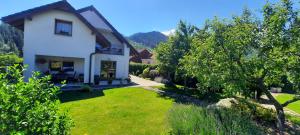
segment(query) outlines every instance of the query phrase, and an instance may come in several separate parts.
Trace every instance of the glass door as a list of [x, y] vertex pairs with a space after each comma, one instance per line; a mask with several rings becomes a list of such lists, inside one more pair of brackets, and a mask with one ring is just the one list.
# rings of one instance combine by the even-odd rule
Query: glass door
[[101, 61], [101, 79], [109, 80], [111, 79], [115, 79], [116, 77], [116, 61]]

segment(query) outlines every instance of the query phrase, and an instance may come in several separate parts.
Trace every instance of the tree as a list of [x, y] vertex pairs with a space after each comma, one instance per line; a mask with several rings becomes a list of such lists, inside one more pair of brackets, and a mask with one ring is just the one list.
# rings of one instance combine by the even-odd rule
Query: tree
[[179, 62], [182, 57], [189, 51], [193, 37], [197, 30], [195, 26], [189, 25], [182, 21], [180, 21], [177, 27], [175, 34], [170, 37], [169, 38], [167, 42], [159, 44], [155, 50], [156, 58], [158, 61], [158, 67], [160, 71], [161, 72], [165, 73], [170, 81], [174, 80], [174, 78], [171, 78], [171, 74], [179, 77], [180, 78], [185, 75], [182, 70], [180, 70], [179, 66]]
[[72, 123], [69, 117], [66, 112], [59, 109], [59, 105], [60, 103], [57, 96], [59, 89], [57, 86], [55, 86], [49, 82], [50, 77], [39, 77], [39, 73], [34, 73], [34, 75], [30, 78], [28, 82], [24, 82], [22, 74], [23, 70], [21, 70], [20, 66], [16, 65], [14, 66], [8, 67], [6, 73], [0, 73], [0, 134], [65, 134], [69, 134], [70, 128], [72, 127]]
[[0, 52], [1, 54], [8, 53], [14, 53], [22, 56], [23, 38], [23, 32], [15, 28], [10, 26], [10, 25], [3, 23], [1, 23], [0, 26]]
[[212, 20], [205, 29], [194, 38], [192, 48], [189, 53], [183, 58], [184, 67], [190, 75], [194, 76], [198, 79], [200, 88], [213, 91], [217, 90], [221, 90], [228, 94], [233, 95], [237, 93], [241, 93], [247, 96], [252, 92], [251, 85], [256, 83], [258, 91], [264, 92], [276, 109], [278, 120], [278, 126], [281, 132], [284, 130], [285, 117], [283, 107], [291, 103], [300, 99], [297, 95], [294, 99], [281, 104], [274, 98], [268, 89], [272, 85], [277, 84], [281, 85], [281, 80], [282, 76], [287, 76], [289, 80], [295, 84], [295, 88], [299, 89], [299, 54], [299, 34], [299, 21], [295, 11], [293, 11], [291, 2], [288, 0], [282, 0], [281, 4], [273, 5], [267, 3], [264, 8], [264, 18], [262, 24], [257, 22], [251, 15], [248, 10], [244, 10], [242, 16], [236, 17], [229, 21], [221, 21], [217, 19]]

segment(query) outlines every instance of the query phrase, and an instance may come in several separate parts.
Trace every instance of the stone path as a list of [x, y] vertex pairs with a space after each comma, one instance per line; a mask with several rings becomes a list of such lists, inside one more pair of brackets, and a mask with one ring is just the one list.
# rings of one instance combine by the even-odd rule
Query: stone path
[[164, 84], [149, 80], [144, 79], [133, 75], [130, 75], [131, 79], [131, 81], [133, 84], [132, 88], [133, 87], [145, 87], [156, 86], [160, 86], [164, 85]]

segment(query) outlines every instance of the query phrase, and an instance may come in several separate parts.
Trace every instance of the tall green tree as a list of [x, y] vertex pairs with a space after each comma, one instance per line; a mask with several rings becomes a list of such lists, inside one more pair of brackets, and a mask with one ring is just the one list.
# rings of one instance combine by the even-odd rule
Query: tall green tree
[[175, 34], [169, 37], [168, 41], [164, 43], [159, 44], [157, 48], [155, 49], [156, 57], [157, 61], [158, 59], [158, 66], [160, 71], [164, 73], [165, 73], [169, 80], [173, 80], [175, 79], [170, 77], [172, 76], [176, 76], [181, 77], [184, 75], [183, 70], [179, 70], [179, 62], [182, 57], [189, 51], [193, 37], [196, 32], [196, 27], [191, 25], [189, 25], [182, 21], [180, 21], [177, 27]]
[[13, 53], [19, 55], [19, 54], [22, 55], [23, 39], [23, 32], [15, 28], [10, 26], [10, 25], [3, 23], [1, 23], [0, 26], [0, 53], [2, 54], [9, 53]]
[[235, 17], [229, 21], [222, 21], [215, 19], [209, 23], [208, 28], [205, 28], [193, 41], [193, 45], [189, 54], [185, 56], [182, 63], [189, 74], [196, 77], [200, 83], [198, 87], [208, 90], [222, 90], [231, 95], [238, 93], [242, 93], [247, 96], [252, 92], [251, 85], [255, 84], [258, 90], [266, 94], [270, 101], [276, 109], [278, 120], [278, 126], [281, 131], [284, 130], [285, 117], [283, 108], [289, 104], [300, 99], [297, 95], [294, 99], [281, 104], [275, 99], [268, 89], [275, 84], [282, 85], [281, 80], [282, 76], [286, 76], [295, 85], [295, 89], [299, 89], [299, 52], [300, 52], [298, 43], [299, 39], [299, 19], [297, 16], [297, 12], [293, 10], [290, 0], [283, 0], [274, 6], [267, 2], [264, 8], [264, 18], [261, 24], [256, 21], [251, 15], [249, 11], [245, 9], [241, 16]]

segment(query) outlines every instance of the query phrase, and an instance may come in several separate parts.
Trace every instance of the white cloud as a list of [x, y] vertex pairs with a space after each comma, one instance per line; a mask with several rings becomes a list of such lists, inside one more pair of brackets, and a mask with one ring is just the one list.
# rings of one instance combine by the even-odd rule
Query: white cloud
[[167, 36], [173, 35], [174, 34], [176, 30], [175, 29], [171, 29], [169, 30], [160, 32]]

